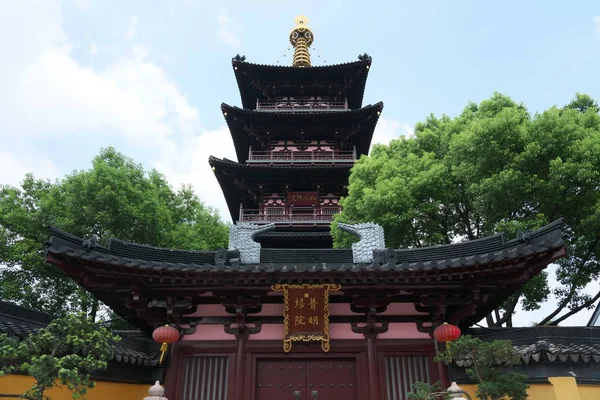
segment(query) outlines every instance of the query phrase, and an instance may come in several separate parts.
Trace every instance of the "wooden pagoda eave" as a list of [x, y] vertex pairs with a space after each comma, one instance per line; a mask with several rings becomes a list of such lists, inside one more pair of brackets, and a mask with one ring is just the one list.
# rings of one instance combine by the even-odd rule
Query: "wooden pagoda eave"
[[233, 59], [232, 64], [244, 108], [253, 109], [259, 96], [290, 95], [298, 94], [310, 87], [311, 93], [335, 93], [346, 96], [350, 107], [356, 109], [361, 107], [369, 69], [372, 62], [372, 58], [368, 57], [357, 61], [341, 64], [302, 68], [290, 66], [278, 66], [255, 64]]
[[[252, 200], [256, 204], [245, 204], [250, 208], [258, 208], [258, 203], [261, 193], [284, 193], [295, 188], [302, 190], [313, 190], [319, 185], [322, 191], [336, 193], [342, 193], [348, 182], [348, 178], [352, 165], [346, 164], [293, 165], [287, 166], [253, 165], [236, 163], [232, 161], [218, 159], [212, 156], [208, 161], [213, 168], [216, 178], [226, 199], [232, 220], [237, 222], [239, 215], [239, 208], [245, 197]], [[296, 179], [299, 175], [302, 179]]]
[[[418, 329], [429, 332], [436, 323], [447, 321], [465, 327], [482, 319], [553, 261], [566, 255], [562, 233], [563, 219], [510, 241], [500, 234], [475, 241], [429, 248], [398, 250], [374, 250], [374, 264], [355, 264], [348, 260], [351, 250], [332, 250], [327, 253], [312, 253], [310, 249], [297, 254], [288, 262], [272, 262], [254, 265], [239, 264], [239, 251], [189, 251], [163, 249], [115, 240], [102, 247], [93, 240], [84, 240], [54, 228], [46, 253], [47, 261], [55, 265], [119, 314], [141, 328], [150, 328], [166, 321], [181, 323], [209, 293], [228, 309], [232, 309], [231, 299], [247, 298], [255, 305], [246, 307], [248, 312], [255, 310], [264, 302], [274, 303], [282, 299], [269, 294], [271, 285], [285, 283], [333, 283], [342, 285], [342, 292], [334, 294], [340, 302], [349, 302], [352, 312], [377, 313], [393, 302], [412, 303], [417, 311], [428, 314], [430, 322], [418, 322]], [[278, 249], [278, 254], [264, 253], [265, 257], [284, 256], [285, 250]], [[341, 260], [337, 264], [323, 260]], [[364, 329], [353, 323], [353, 329]]]
[[[168, 314], [170, 319], [183, 323], [185, 314], [193, 313], [201, 298], [201, 294], [206, 292], [225, 293], [235, 290], [242, 293], [267, 293], [272, 284], [285, 282], [292, 283], [329, 282], [342, 283], [342, 292], [350, 294], [342, 300], [350, 301], [361, 293], [381, 293], [390, 297], [392, 302], [400, 301], [414, 304], [418, 311], [429, 312], [431, 323], [446, 320], [463, 325], [477, 322], [523, 285], [532, 276], [540, 272], [548, 263], [564, 254], [564, 248], [521, 260], [508, 260], [474, 268], [450, 268], [443, 270], [413, 271], [373, 271], [324, 273], [295, 273], [255, 272], [193, 273], [177, 271], [161, 271], [145, 270], [48, 254], [48, 262], [58, 266], [107, 305], [137, 326], [151, 327], [164, 321]], [[281, 301], [281, 297], [262, 295], [261, 302], [268, 297], [270, 303]], [[500, 276], [503, 282], [499, 284]]]
[[[61, 257], [51, 253], [47, 255], [48, 262], [59, 266], [69, 275], [83, 283], [87, 282], [105, 286], [112, 284], [116, 287], [131, 287], [132, 280], [148, 289], [159, 289], [174, 290], [190, 288], [207, 291], [204, 286], [212, 288], [217, 287], [229, 281], [233, 287], [259, 288], [279, 283], [294, 282], [312, 282], [325, 281], [333, 283], [342, 283], [347, 288], [354, 287], [358, 288], [371, 287], [404, 290], [413, 290], [419, 288], [459, 288], [477, 281], [479, 286], [488, 288], [499, 287], [525, 282], [542, 269], [550, 262], [565, 255], [564, 248], [521, 258], [517, 260], [504, 260], [498, 263], [491, 263], [487, 265], [470, 267], [407, 271], [382, 270], [338, 271], [312, 271], [308, 269], [301, 272], [289, 271], [238, 271], [214, 272], [188, 271], [129, 267], [67, 257]], [[488, 282], [480, 281], [483, 276]]]
[[251, 145], [263, 147], [272, 140], [304, 140], [308, 139], [321, 140], [331, 140], [335, 142], [348, 141], [348, 143], [356, 146], [357, 155], [367, 154], [369, 149], [376, 124], [383, 109], [383, 103], [380, 102], [357, 110], [303, 113], [294, 114], [273, 112], [263, 112], [238, 108], [222, 103], [221, 108], [232, 137], [238, 160], [241, 164], [245, 162]]

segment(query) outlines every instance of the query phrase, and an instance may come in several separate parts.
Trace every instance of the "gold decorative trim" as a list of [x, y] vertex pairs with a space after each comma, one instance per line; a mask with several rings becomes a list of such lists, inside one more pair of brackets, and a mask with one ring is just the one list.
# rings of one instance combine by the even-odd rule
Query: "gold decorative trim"
[[[284, 308], [283, 312], [284, 320], [284, 325], [283, 348], [285, 353], [290, 352], [294, 341], [301, 341], [305, 342], [312, 341], [321, 341], [321, 347], [324, 352], [329, 352], [330, 348], [329, 319], [329, 292], [334, 291], [339, 291], [342, 285], [332, 284], [324, 284], [316, 285], [304, 284], [298, 285], [278, 284], [271, 287], [272, 291], [283, 292], [284, 296]], [[322, 334], [302, 334], [290, 335], [289, 300], [289, 289], [323, 289], [323, 330]]]

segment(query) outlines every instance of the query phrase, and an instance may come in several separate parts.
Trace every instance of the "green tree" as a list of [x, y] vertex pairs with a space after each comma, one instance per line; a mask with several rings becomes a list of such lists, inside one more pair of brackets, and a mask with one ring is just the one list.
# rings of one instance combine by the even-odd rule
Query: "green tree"
[[416, 382], [411, 385], [411, 392], [408, 393], [408, 400], [431, 400], [435, 399], [442, 400], [450, 399], [449, 395], [443, 395], [438, 393], [442, 393], [442, 385], [440, 381], [438, 381], [433, 384], [431, 384], [424, 382]]
[[478, 382], [477, 396], [483, 400], [499, 400], [505, 398], [509, 398], [513, 400], [523, 400], [527, 398], [527, 387], [525, 375], [513, 373], [503, 374], [501, 369], [517, 364], [520, 360], [511, 342], [507, 340], [495, 340], [491, 342], [484, 342], [469, 335], [464, 335], [454, 342], [449, 343], [444, 351], [437, 354], [434, 361], [449, 364], [457, 360], [468, 360], [471, 364], [466, 370], [467, 375]]
[[99, 303], [86, 292], [80, 289], [58, 269], [44, 262], [44, 243], [49, 238], [48, 226], [52, 225], [81, 237], [96, 235], [104, 245], [111, 237], [155, 246], [197, 250], [211, 250], [226, 247], [228, 239], [228, 226], [221, 221], [217, 212], [203, 204], [188, 185], [175, 192], [163, 176], [156, 171], [145, 171], [142, 166], [111, 148], [107, 148], [94, 158], [90, 170], [77, 171], [55, 182], [36, 179], [31, 175], [26, 176], [20, 187], [0, 186], [0, 266], [0, 298], [54, 314], [71, 310], [84, 312], [94, 317], [98, 311]]
[[556, 324], [586, 307], [591, 307], [600, 295], [588, 296], [580, 290], [599, 277], [600, 267], [597, 260], [600, 250], [600, 120], [598, 104], [588, 96], [579, 94], [564, 108], [553, 107], [533, 117], [522, 104], [517, 104], [506, 96], [497, 93], [478, 105], [470, 102], [456, 118], [430, 116], [423, 122], [416, 125], [414, 137], [394, 140], [388, 145], [375, 145], [369, 157], [363, 156], [354, 166], [349, 181], [349, 195], [342, 200], [343, 212], [337, 216], [332, 229], [336, 246], [348, 246], [350, 239], [335, 226], [339, 222], [377, 222], [385, 228], [387, 246], [405, 248], [444, 244], [464, 240], [472, 240], [501, 231], [514, 236], [518, 231], [533, 230], [560, 217], [565, 217], [569, 225], [568, 257], [558, 262], [557, 277], [562, 286], [551, 291], [545, 274], [540, 275], [488, 317], [489, 326], [511, 325], [513, 313], [519, 301], [526, 310], [536, 309], [552, 294], [558, 298], [558, 307], [539, 324]]
[[35, 384], [21, 397], [33, 400], [50, 400], [45, 392], [54, 387], [63, 387], [71, 391], [73, 399], [84, 399], [88, 389], [94, 387], [95, 383], [90, 377], [99, 370], [106, 369], [108, 361], [112, 358], [112, 343], [121, 339], [83, 314], [68, 314], [51, 322], [48, 326], [29, 336], [20, 342], [4, 334], [0, 335], [0, 365], [4, 366], [0, 371], [0, 376], [14, 372], [27, 374], [34, 378]]

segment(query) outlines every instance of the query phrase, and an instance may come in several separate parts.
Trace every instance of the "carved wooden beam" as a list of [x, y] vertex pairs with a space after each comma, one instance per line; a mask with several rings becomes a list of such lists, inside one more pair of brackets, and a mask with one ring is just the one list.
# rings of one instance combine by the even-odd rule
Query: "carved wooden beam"
[[398, 294], [398, 290], [382, 290], [378, 292], [374, 291], [367, 292], [365, 291], [343, 291], [346, 295], [350, 294], [352, 298], [352, 302], [350, 306], [351, 310], [356, 313], [361, 313], [365, 315], [365, 322], [355, 322], [350, 325], [353, 332], [362, 334], [367, 338], [374, 338], [379, 334], [388, 331], [388, 323], [381, 321], [376, 314], [384, 312], [392, 301], [393, 297]]
[[267, 292], [262, 293], [246, 294], [237, 294], [232, 292], [212, 293], [217, 296], [227, 312], [235, 315], [235, 321], [224, 324], [224, 329], [226, 333], [235, 335], [238, 339], [242, 338], [247, 339], [249, 335], [259, 333], [261, 330], [262, 323], [258, 320], [251, 323], [247, 321], [248, 314], [254, 314], [262, 311], [262, 304], [261, 299]]

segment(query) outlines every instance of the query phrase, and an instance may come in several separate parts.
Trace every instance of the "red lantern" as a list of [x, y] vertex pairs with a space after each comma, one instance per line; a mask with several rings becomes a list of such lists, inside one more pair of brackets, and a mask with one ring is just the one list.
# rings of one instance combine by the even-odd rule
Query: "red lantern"
[[169, 344], [175, 343], [179, 340], [180, 336], [179, 331], [175, 328], [169, 325], [165, 325], [155, 329], [152, 335], [153, 338], [156, 342], [161, 343], [161, 349], [160, 347], [161, 354], [159, 363], [162, 363], [163, 358]]
[[458, 327], [447, 323], [445, 323], [435, 328], [433, 334], [436, 340], [444, 343], [453, 341], [457, 339], [461, 336], [461, 332]]

